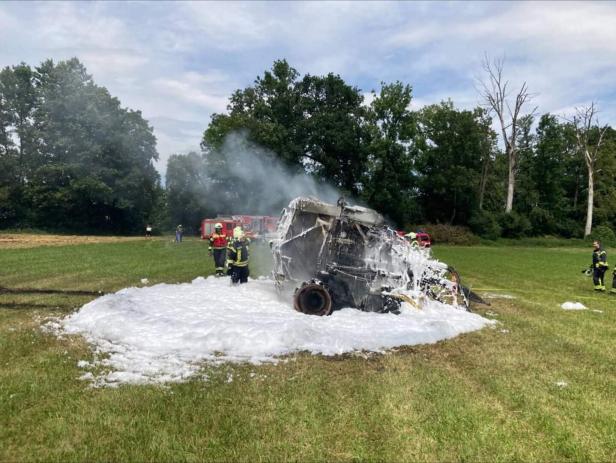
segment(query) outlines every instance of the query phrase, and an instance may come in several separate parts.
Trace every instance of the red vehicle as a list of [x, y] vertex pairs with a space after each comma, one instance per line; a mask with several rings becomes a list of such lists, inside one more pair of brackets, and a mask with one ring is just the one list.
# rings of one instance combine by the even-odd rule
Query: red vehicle
[[237, 221], [242, 227], [246, 233], [250, 233], [254, 237], [258, 238], [276, 231], [278, 218], [269, 216], [234, 215], [233, 219]]
[[231, 237], [233, 233], [233, 229], [238, 226], [242, 227], [247, 237], [251, 239], [258, 239], [276, 231], [278, 218], [269, 216], [232, 215], [234, 216], [226, 216], [209, 219], [203, 219], [201, 225], [201, 239], [209, 239], [212, 233], [214, 233], [214, 227], [216, 223], [221, 223], [223, 227], [223, 231], [227, 236]]
[[[416, 235], [416, 239], [420, 247], [426, 248], [430, 248], [431, 246], [431, 240], [430, 235], [424, 232], [417, 232]], [[408, 240], [410, 239], [406, 236], [408, 233], [404, 231], [398, 230], [400, 231], [395, 232], [400, 236]]]
[[206, 219], [202, 220], [201, 227], [201, 238], [205, 240], [210, 238], [210, 237], [214, 232], [214, 228], [216, 223], [222, 224], [223, 228], [223, 232], [228, 236], [232, 236], [233, 230], [237, 225], [235, 221], [230, 217], [220, 217], [212, 219]]

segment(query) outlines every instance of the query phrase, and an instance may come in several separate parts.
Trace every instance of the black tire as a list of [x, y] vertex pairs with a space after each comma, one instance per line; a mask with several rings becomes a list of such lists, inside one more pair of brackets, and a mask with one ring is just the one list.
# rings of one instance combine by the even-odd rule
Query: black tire
[[332, 310], [332, 300], [329, 293], [325, 287], [316, 283], [304, 283], [296, 292], [294, 296], [294, 307], [296, 311], [310, 315], [325, 316], [330, 314]]

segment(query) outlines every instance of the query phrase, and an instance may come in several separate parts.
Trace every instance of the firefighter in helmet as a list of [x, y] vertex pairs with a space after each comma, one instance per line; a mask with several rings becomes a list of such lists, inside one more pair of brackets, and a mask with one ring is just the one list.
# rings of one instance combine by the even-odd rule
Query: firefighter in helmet
[[248, 265], [249, 259], [249, 241], [242, 228], [239, 226], [233, 230], [233, 240], [229, 244], [227, 248], [227, 255], [228, 271], [231, 277], [232, 283], [247, 283], [249, 274], [249, 269]]
[[411, 247], [415, 249], [417, 249], [419, 248], [419, 244], [417, 240], [417, 235], [415, 232], [411, 232], [405, 235], [405, 236], [410, 243]]
[[593, 242], [592, 266], [591, 266], [595, 291], [600, 291], [604, 292], [606, 290], [604, 278], [605, 274], [609, 267], [607, 260], [607, 253], [602, 247], [601, 242], [597, 240]]
[[214, 228], [215, 230], [213, 234], [211, 234], [209, 241], [209, 255], [214, 257], [216, 276], [220, 276], [224, 275], [224, 270], [226, 255], [226, 249], [228, 241], [228, 237], [223, 232], [223, 227], [221, 223], [216, 223]]

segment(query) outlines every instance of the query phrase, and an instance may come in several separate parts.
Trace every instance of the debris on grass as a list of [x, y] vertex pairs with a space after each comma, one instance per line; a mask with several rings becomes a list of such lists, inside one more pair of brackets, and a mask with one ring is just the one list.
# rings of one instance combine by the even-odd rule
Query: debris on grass
[[565, 388], [569, 385], [568, 384], [567, 382], [563, 380], [560, 380], [554, 383], [557, 387], [561, 388]]
[[561, 304], [561, 308], [565, 310], [585, 310], [588, 308], [581, 303], [577, 302], [563, 302], [565, 303]]
[[592, 309], [592, 312], [599, 313], [603, 313], [603, 311], [601, 310], [596, 309]]
[[141, 284], [146, 285], [150, 282], [149, 281], [148, 278], [143, 278], [140, 280]]
[[482, 293], [482, 297], [486, 299], [516, 299], [516, 296], [514, 296], [509, 294], [495, 293], [488, 292], [486, 293]]
[[79, 380], [88, 381], [94, 381], [95, 379], [95, 378], [92, 372], [86, 372], [78, 378]]

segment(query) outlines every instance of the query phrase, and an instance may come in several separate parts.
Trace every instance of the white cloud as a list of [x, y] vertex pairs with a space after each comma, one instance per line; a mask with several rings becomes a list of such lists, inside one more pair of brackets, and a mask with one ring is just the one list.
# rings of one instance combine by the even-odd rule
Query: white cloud
[[473, 78], [481, 72], [480, 61], [485, 51], [494, 57], [506, 55], [506, 73], [514, 88], [527, 81], [541, 112], [557, 112], [591, 99], [599, 102], [604, 121], [616, 124], [614, 81], [616, 68], [616, 3], [493, 2], [437, 3], [423, 2], [317, 2], [71, 3], [4, 3], [0, 3], [0, 67], [25, 61], [35, 66], [45, 58], [66, 59], [75, 56], [82, 60], [97, 83], [105, 86], [126, 106], [141, 110], [154, 127], [159, 143], [161, 171], [170, 153], [196, 148], [212, 113], [224, 111], [231, 91], [251, 84], [255, 77], [271, 66], [273, 59], [285, 58], [303, 74], [339, 73], [349, 84], [359, 86], [366, 96], [373, 89], [378, 90], [380, 81], [400, 80], [413, 86], [415, 109], [450, 98], [460, 107], [469, 108], [480, 103]]
[[5, 31], [11, 29], [15, 27], [17, 23], [16, 19], [12, 17], [9, 13], [0, 9], [0, 31]]
[[270, 39], [272, 30], [276, 25], [277, 15], [261, 3], [226, 2], [222, 3], [208, 2], [190, 2], [177, 5], [183, 9], [193, 28], [206, 46], [230, 51], [261, 46], [267, 43]]
[[153, 81], [153, 87], [160, 91], [161, 96], [173, 97], [191, 104], [200, 106], [210, 112], [225, 112], [228, 100], [228, 95], [222, 95], [210, 94], [202, 89], [207, 85], [206, 80], [200, 79], [192, 79], [189, 75], [181, 76], [177, 79], [157, 79]]

